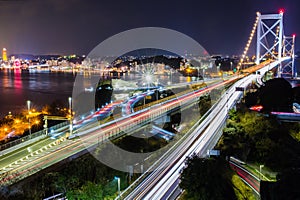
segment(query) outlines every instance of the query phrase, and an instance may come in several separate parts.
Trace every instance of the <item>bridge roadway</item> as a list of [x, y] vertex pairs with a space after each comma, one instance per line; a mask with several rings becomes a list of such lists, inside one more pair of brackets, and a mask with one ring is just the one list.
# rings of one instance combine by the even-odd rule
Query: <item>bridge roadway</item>
[[[37, 148], [32, 147], [30, 151], [24, 151], [21, 157], [12, 155], [5, 163], [4, 167], [1, 161], [0, 176], [0, 181], [1, 185], [10, 185], [58, 162], [81, 152], [90, 147], [97, 145], [100, 137], [102, 142], [103, 141], [116, 136], [121, 132], [131, 128], [162, 115], [166, 112], [184, 104], [187, 104], [194, 100], [201, 95], [213, 89], [224, 85], [236, 80], [237, 79], [231, 79], [226, 81], [210, 86], [205, 89], [200, 90], [187, 94], [182, 95], [176, 99], [170, 100], [154, 106], [150, 108], [142, 110], [133, 114], [96, 127], [92, 127], [89, 129], [81, 132], [81, 138], [76, 138], [72, 140], [58, 141], [54, 141], [48, 145]], [[83, 142], [89, 145], [84, 145]]]
[[45, 146], [43, 146], [41, 141], [41, 147], [35, 143], [39, 148], [31, 147], [32, 151], [23, 150], [21, 154], [15, 155], [11, 155], [4, 163], [4, 167], [1, 162], [0, 181], [1, 185], [10, 185], [58, 162], [81, 152], [99, 143], [99, 137], [101, 142], [113, 137], [117, 136], [122, 132], [159, 117], [163, 115], [167, 112], [185, 104], [189, 104], [203, 94], [211, 90], [225, 85], [235, 80], [236, 79], [232, 79], [208, 86], [207, 88], [191, 92], [159, 104], [124, 117], [115, 120], [99, 126], [93, 127], [89, 127], [89, 129], [80, 132], [81, 137], [63, 141], [57, 140]]
[[[243, 93], [235, 91], [235, 87], [245, 87], [257, 79], [257, 75], [251, 74], [236, 82], [226, 91], [218, 103], [214, 105], [210, 111], [206, 115], [204, 120], [195, 124], [198, 126], [189, 134], [185, 134], [189, 136], [182, 138], [179, 145], [174, 145], [174, 148], [161, 157], [159, 161], [145, 172], [145, 176], [142, 176], [133, 183], [131, 187], [122, 192], [121, 197], [127, 200], [138, 199], [176, 199], [181, 192], [179, 187], [180, 179], [180, 172], [185, 166], [185, 162], [186, 158], [194, 154], [201, 156], [206, 156], [207, 150], [211, 150], [215, 145], [219, 139], [222, 133], [221, 130], [225, 123], [226, 122], [228, 110], [235, 105]], [[281, 60], [269, 63], [264, 63], [264, 67], [259, 66], [254, 70], [259, 70], [261, 74], [263, 74], [288, 58], [282, 58]]]

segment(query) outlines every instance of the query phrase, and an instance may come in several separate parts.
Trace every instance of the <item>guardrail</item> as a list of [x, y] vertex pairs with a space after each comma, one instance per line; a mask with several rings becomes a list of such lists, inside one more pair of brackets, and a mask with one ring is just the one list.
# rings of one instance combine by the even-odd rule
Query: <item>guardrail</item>
[[[37, 138], [40, 139], [46, 137], [45, 132], [45, 130], [40, 130], [40, 131], [33, 133], [30, 135], [25, 136], [7, 143], [0, 145], [0, 151], [6, 150], [13, 147], [17, 145], [19, 145], [23, 143], [26, 143], [26, 145], [31, 144], [29, 143], [35, 142]], [[48, 128], [49, 130], [53, 129], [54, 130], [60, 128], [69, 124], [69, 122], [63, 122], [49, 128]], [[3, 152], [0, 153], [3, 155]], [[29, 142], [30, 141], [32, 142]]]

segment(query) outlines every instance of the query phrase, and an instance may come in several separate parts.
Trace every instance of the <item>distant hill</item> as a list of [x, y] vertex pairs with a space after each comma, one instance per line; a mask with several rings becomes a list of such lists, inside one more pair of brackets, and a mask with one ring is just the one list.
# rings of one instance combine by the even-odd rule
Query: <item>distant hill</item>
[[123, 65], [129, 65], [129, 63], [134, 63], [135, 61], [138, 65], [142, 64], [151, 63], [163, 63], [166, 65], [168, 65], [173, 68], [178, 69], [179, 69], [180, 65], [180, 63], [182, 60], [182, 58], [180, 57], [169, 57], [162, 55], [159, 55], [155, 56], [151, 56], [143, 58], [137, 58], [133, 60], [129, 61], [124, 61], [118, 64], [114, 65], [115, 67], [119, 67]]
[[17, 58], [25, 60], [27, 59], [28, 60], [32, 60], [43, 59], [47, 60], [52, 59], [56, 59], [62, 56], [60, 55], [41, 55], [25, 54], [11, 54], [10, 57], [12, 56], [16, 56], [14, 57]]

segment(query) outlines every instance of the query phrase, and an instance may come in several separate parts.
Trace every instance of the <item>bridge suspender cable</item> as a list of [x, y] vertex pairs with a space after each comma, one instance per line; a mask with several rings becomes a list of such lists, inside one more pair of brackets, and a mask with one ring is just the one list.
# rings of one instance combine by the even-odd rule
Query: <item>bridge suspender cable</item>
[[246, 56], [252, 41], [256, 30], [260, 14], [261, 13], [257, 12], [257, 16], [254, 24], [250, 35], [247, 43], [244, 49], [244, 51], [241, 58], [240, 59], [239, 63], [238, 64], [237, 68], [238, 72], [240, 70], [245, 57]]

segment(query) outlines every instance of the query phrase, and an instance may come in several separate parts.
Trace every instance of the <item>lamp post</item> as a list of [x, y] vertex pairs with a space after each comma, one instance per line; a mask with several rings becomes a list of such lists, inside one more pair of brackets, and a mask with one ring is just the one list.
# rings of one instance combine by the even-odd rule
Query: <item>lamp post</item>
[[45, 135], [48, 135], [48, 122], [47, 115], [45, 115], [44, 118], [45, 123], [44, 124]]
[[29, 100], [27, 100], [27, 104], [28, 114], [29, 130], [29, 136], [31, 139], [31, 127], [30, 114], [30, 107], [31, 101]]
[[70, 117], [70, 137], [73, 133], [73, 124], [72, 120], [73, 116], [71, 115], [73, 115], [72, 106], [72, 99], [70, 96], [68, 99], [69, 103], [69, 107]]
[[117, 180], [118, 188], [118, 199], [122, 199], [120, 197], [120, 177], [114, 177], [115, 180]]
[[259, 175], [261, 180], [261, 176], [262, 172], [261, 174], [262, 169], [264, 166], [265, 165], [260, 165], [260, 174]]

